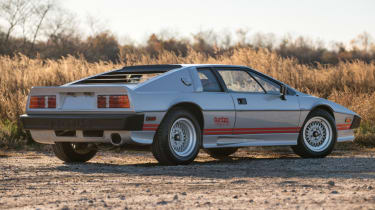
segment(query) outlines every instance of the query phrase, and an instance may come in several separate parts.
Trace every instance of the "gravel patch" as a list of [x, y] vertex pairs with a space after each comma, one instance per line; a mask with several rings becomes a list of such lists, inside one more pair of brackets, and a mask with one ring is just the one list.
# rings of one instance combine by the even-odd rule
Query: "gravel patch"
[[202, 151], [194, 163], [186, 166], [159, 166], [150, 153], [146, 151], [125, 151], [121, 153], [101, 152], [90, 162], [83, 164], [65, 164], [49, 153], [25, 152], [20, 153], [10, 152], [4, 153], [0, 159], [0, 205], [2, 209], [16, 208], [93, 209], [172, 209], [246, 209], [250, 208], [285, 209], [317, 208], [322, 209], [366, 209], [375, 207], [375, 162], [372, 151], [336, 151], [325, 159], [303, 159], [296, 156], [288, 150], [268, 150], [252, 148], [241, 150], [227, 160], [214, 160]]

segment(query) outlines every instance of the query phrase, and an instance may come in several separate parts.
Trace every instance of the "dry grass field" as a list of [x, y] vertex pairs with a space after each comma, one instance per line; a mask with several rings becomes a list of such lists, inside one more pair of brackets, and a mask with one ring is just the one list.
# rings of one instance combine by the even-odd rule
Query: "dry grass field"
[[342, 62], [337, 65], [331, 66], [318, 65], [314, 67], [300, 64], [294, 59], [285, 59], [272, 52], [265, 50], [242, 49], [235, 50], [232, 54], [225, 55], [215, 59], [191, 50], [186, 57], [179, 57], [170, 52], [164, 52], [156, 59], [140, 54], [128, 54], [120, 57], [124, 62], [117, 64], [105, 62], [90, 63], [83, 59], [72, 57], [67, 57], [56, 60], [31, 59], [22, 55], [14, 57], [0, 56], [0, 138], [4, 145], [12, 145], [22, 144], [26, 135], [19, 124], [18, 116], [24, 112], [26, 99], [31, 87], [36, 86], [54, 86], [59, 85], [88, 76], [127, 65], [148, 64], [183, 63], [209, 63], [246, 65], [267, 74], [284, 82], [301, 91], [329, 99], [345, 106], [360, 114], [363, 119], [361, 127], [357, 131], [357, 142], [363, 145], [372, 145], [375, 141], [375, 128], [374, 124], [375, 120], [375, 92], [375, 63], [368, 64], [361, 61], [357, 61], [349, 63]]

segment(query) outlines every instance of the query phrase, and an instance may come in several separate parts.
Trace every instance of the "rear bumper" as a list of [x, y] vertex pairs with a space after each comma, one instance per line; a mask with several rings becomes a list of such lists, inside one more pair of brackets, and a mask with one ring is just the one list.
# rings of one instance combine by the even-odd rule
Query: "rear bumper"
[[94, 114], [96, 115], [90, 114], [64, 115], [52, 115], [48, 114], [38, 115], [25, 115], [20, 116], [21, 121], [23, 125], [24, 129], [29, 130], [119, 130], [134, 131], [138, 131], [142, 130], [144, 118], [144, 114]]

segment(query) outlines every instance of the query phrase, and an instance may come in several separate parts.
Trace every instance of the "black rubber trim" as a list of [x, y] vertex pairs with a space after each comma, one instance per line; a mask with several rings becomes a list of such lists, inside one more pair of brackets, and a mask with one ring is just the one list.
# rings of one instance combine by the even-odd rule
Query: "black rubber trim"
[[360, 116], [356, 115], [355, 114], [352, 122], [352, 123], [350, 127], [350, 129], [354, 129], [359, 127], [360, 126], [361, 118]]
[[35, 129], [38, 130], [42, 129], [45, 130], [126, 130], [133, 131], [142, 130], [144, 118], [144, 114], [103, 114], [89, 115], [85, 114], [69, 115], [56, 115], [44, 114], [42, 115], [22, 115], [20, 118], [24, 129], [29, 130]]

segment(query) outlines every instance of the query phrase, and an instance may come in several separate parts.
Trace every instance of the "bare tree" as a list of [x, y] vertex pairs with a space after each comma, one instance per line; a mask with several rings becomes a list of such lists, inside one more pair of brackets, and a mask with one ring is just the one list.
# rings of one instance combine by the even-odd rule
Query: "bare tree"
[[369, 33], [365, 32], [362, 32], [364, 33], [358, 35], [357, 38], [358, 41], [362, 47], [362, 51], [363, 50], [366, 52], [368, 52], [372, 43], [373, 39]]
[[6, 42], [8, 41], [11, 34], [16, 28], [18, 26], [22, 23], [26, 21], [26, 20], [30, 15], [32, 11], [32, 6], [31, 1], [25, 0], [0, 0], [0, 18], [1, 18], [6, 22], [8, 26], [7, 27], [5, 40]]
[[58, 10], [54, 10], [52, 14], [51, 13], [49, 17], [44, 30], [43, 31], [45, 36], [48, 37], [47, 41], [48, 47], [47, 52], [48, 50], [49, 55], [53, 57], [57, 57], [64, 56], [68, 54], [75, 54], [79, 49], [79, 45], [80, 41], [77, 28], [78, 21], [76, 20], [76, 16], [68, 11], [61, 9]]
[[109, 26], [105, 23], [109, 21], [104, 21], [104, 20], [94, 16], [90, 14], [88, 14], [86, 18], [86, 22], [90, 30], [90, 35], [93, 36], [97, 35], [103, 32], [107, 32], [109, 31], [108, 27]]
[[258, 32], [259, 33], [254, 34], [252, 38], [252, 44], [253, 44], [255, 48], [268, 48], [266, 49], [272, 50], [273, 49], [276, 42], [276, 36], [272, 33], [268, 33], [266, 34]]
[[214, 30], [210, 29], [211, 30], [202, 30], [195, 34], [193, 34], [193, 37], [196, 42], [198, 42], [202, 40], [208, 44], [214, 46], [218, 46], [218, 35]]
[[247, 41], [248, 35], [250, 30], [247, 28], [241, 28], [243, 29], [238, 29], [236, 32], [238, 39], [238, 44], [242, 46], [243, 46], [247, 44], [248, 44], [248, 39]]
[[232, 34], [230, 30], [226, 29], [225, 29], [220, 32], [221, 35], [219, 36], [220, 42], [220, 46], [225, 49], [229, 49], [231, 47], [233, 39], [232, 41]]
[[75, 15], [63, 9], [58, 9], [53, 12], [46, 23], [46, 26], [44, 31], [44, 35], [50, 38], [54, 36], [57, 37], [61, 35], [68, 35], [76, 33], [76, 28], [78, 28], [77, 24], [78, 22]]
[[176, 29], [170, 28], [164, 28], [162, 29], [156, 34], [158, 38], [165, 41], [166, 40], [170, 40], [174, 39], [174, 40], [178, 39], [179, 35], [178, 31]]
[[32, 7], [33, 20], [32, 22], [34, 23], [32, 28], [33, 28], [32, 32], [31, 45], [31, 49], [29, 50], [33, 51], [35, 44], [35, 42], [40, 32], [42, 26], [46, 18], [48, 13], [53, 9], [55, 5], [54, 0], [42, 0], [44, 1], [38, 0], [40, 1], [34, 1]]

